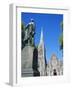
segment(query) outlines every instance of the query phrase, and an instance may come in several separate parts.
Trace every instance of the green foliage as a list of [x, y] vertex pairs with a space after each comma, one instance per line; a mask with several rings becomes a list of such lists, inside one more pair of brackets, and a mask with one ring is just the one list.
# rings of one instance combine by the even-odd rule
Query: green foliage
[[61, 21], [60, 25], [62, 32], [63, 30], [63, 21]]
[[25, 25], [22, 21], [21, 24], [21, 30], [25, 30]]
[[61, 50], [63, 50], [63, 21], [61, 21], [60, 25], [62, 32], [61, 36], [59, 37], [60, 49]]
[[64, 49], [63, 48], [63, 34], [62, 34], [59, 39], [60, 46], [60, 50]]

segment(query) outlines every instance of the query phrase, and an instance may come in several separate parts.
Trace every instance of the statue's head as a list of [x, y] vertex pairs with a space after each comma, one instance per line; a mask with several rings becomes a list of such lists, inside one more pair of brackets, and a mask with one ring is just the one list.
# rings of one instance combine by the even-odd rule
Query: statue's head
[[34, 22], [34, 19], [31, 19], [31, 22]]

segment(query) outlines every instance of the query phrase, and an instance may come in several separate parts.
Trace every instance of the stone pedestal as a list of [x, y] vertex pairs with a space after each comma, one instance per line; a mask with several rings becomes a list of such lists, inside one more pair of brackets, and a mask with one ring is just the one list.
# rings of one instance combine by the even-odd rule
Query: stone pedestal
[[33, 71], [32, 67], [33, 61], [33, 53], [34, 47], [30, 46], [25, 46], [21, 52], [21, 73], [22, 77], [26, 77], [33, 76]]

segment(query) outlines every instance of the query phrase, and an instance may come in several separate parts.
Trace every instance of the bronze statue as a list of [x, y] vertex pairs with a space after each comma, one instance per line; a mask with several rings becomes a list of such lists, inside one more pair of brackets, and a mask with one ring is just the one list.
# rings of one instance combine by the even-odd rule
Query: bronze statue
[[30, 23], [28, 23], [28, 24], [25, 28], [22, 33], [22, 35], [25, 35], [21, 37], [23, 37], [22, 40], [22, 49], [25, 48], [23, 47], [27, 45], [34, 46], [34, 41], [35, 29], [35, 24], [33, 19], [32, 18]]

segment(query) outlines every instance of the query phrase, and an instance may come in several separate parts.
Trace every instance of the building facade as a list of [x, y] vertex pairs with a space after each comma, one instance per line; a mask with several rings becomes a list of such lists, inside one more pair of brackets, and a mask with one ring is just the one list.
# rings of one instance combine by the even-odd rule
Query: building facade
[[63, 61], [62, 60], [58, 60], [58, 59], [54, 53], [51, 57], [51, 58], [48, 63], [47, 66], [47, 71], [46, 69], [47, 73], [47, 76], [54, 76], [59, 75], [63, 75]]

